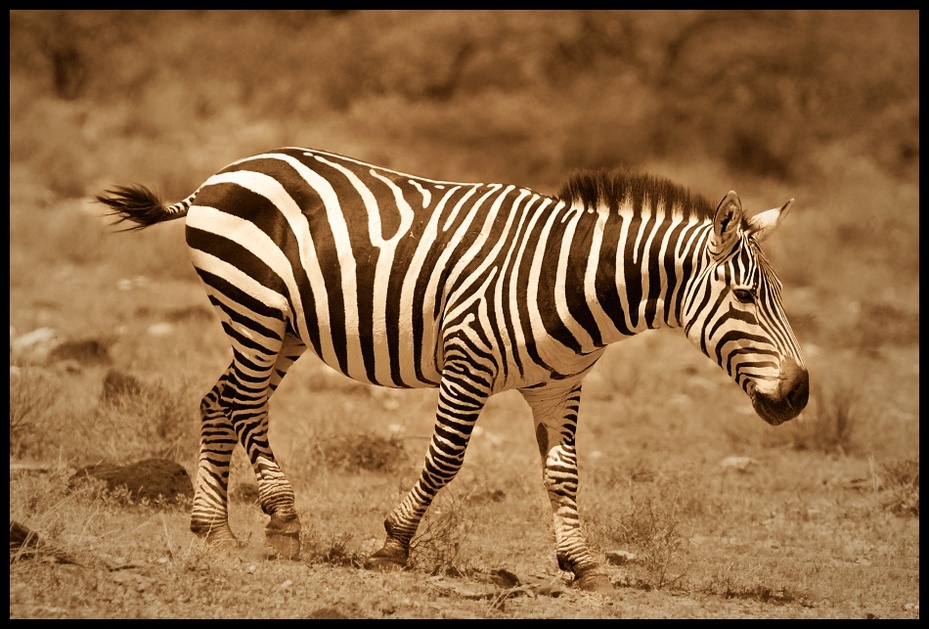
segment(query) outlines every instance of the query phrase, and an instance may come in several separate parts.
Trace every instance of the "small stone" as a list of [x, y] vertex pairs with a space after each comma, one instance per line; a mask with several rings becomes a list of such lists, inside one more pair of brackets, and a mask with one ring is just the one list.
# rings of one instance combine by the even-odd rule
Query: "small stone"
[[18, 352], [40, 345], [51, 343], [56, 339], [57, 333], [53, 328], [43, 327], [32, 331], [18, 337], [12, 341], [12, 348], [14, 352]]
[[174, 332], [175, 327], [170, 323], [163, 322], [159, 323], [153, 324], [147, 329], [147, 333], [152, 336], [159, 337], [171, 336]]
[[630, 551], [618, 550], [605, 552], [607, 562], [613, 565], [622, 565], [633, 562], [636, 558], [636, 554]]
[[346, 619], [351, 617], [346, 615], [343, 612], [333, 607], [322, 607], [324, 608], [319, 608], [309, 613], [306, 617], [316, 619]]
[[22, 335], [11, 340], [11, 357], [19, 361], [35, 364], [40, 364], [46, 362], [53, 348], [58, 341], [58, 334], [53, 328], [43, 327]]
[[734, 456], [730, 456], [725, 458], [721, 461], [720, 466], [726, 469], [733, 469], [742, 472], [747, 472], [758, 463], [757, 461], [749, 457]]

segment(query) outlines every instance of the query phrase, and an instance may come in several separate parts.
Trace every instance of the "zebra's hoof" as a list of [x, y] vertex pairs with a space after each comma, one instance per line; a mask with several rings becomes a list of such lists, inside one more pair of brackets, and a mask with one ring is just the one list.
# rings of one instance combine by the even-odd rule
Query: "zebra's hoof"
[[266, 528], [266, 540], [271, 549], [273, 557], [290, 560], [299, 558], [301, 549], [300, 536], [301, 525], [299, 520], [296, 516], [284, 517], [274, 515]]
[[613, 592], [614, 588], [609, 578], [606, 574], [599, 572], [586, 572], [576, 578], [574, 582], [577, 587], [582, 590], [591, 592], [595, 592], [604, 594]]
[[280, 559], [291, 560], [295, 560], [299, 558], [301, 550], [301, 543], [299, 537], [299, 532], [295, 535], [291, 534], [269, 534], [265, 537], [271, 552], [271, 557]]
[[408, 560], [408, 552], [401, 548], [386, 543], [385, 546], [371, 555], [365, 560], [364, 567], [369, 570], [390, 571], [397, 571], [405, 568]]

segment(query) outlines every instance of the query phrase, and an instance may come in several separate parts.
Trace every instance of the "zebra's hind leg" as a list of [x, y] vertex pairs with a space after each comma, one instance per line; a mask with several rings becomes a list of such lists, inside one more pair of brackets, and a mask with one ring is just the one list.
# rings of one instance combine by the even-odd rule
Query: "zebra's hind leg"
[[300, 522], [295, 507], [295, 496], [291, 485], [276, 460], [268, 438], [268, 417], [269, 399], [288, 369], [303, 351], [303, 346], [296, 338], [286, 332], [286, 323], [282, 320], [273, 322], [275, 328], [263, 327], [261, 334], [234, 321], [227, 323], [226, 330], [233, 343], [234, 357], [231, 370], [220, 401], [251, 464], [257, 478], [259, 503], [263, 512], [271, 517], [266, 529], [266, 538], [275, 556], [289, 559], [298, 558], [300, 551]]
[[238, 440], [230, 420], [220, 402], [232, 369], [231, 365], [210, 391], [205, 395], [200, 404], [201, 422], [201, 431], [195, 491], [190, 527], [192, 532], [204, 538], [209, 546], [223, 550], [235, 548], [241, 545], [228, 525], [228, 482], [231, 457]]
[[552, 506], [557, 559], [560, 569], [573, 572], [576, 586], [584, 590], [607, 592], [612, 591], [613, 587], [606, 572], [590, 551], [582, 533], [576, 499], [579, 480], [575, 447], [575, 436], [581, 392], [580, 381], [568, 382], [562, 381], [553, 386], [519, 390], [532, 409], [538, 443], [543, 465], [543, 480]]
[[232, 453], [237, 442], [242, 444], [257, 477], [260, 507], [271, 518], [266, 530], [267, 541], [275, 555], [286, 558], [296, 558], [300, 551], [300, 522], [296, 511], [293, 489], [276, 461], [268, 439], [268, 403], [271, 395], [295, 360], [304, 352], [305, 346], [295, 337], [285, 333], [286, 325], [283, 320], [271, 321], [272, 326], [260, 326], [261, 334], [231, 319], [223, 324], [233, 344], [234, 361], [201, 404], [202, 424], [197, 486], [190, 530], [205, 537], [209, 545], [216, 548], [230, 548], [239, 545], [228, 524], [228, 478]]
[[435, 427], [420, 477], [403, 500], [385, 520], [384, 524], [387, 535], [384, 545], [364, 562], [367, 569], [393, 570], [405, 567], [408, 561], [411, 541], [423, 517], [438, 491], [453, 479], [461, 467], [473, 427], [490, 393], [490, 382], [482, 379], [466, 365], [447, 365], [441, 380]]
[[[264, 443], [267, 448], [267, 456], [261, 456], [252, 462], [259, 480], [259, 500], [262, 510], [271, 517], [266, 529], [266, 540], [277, 556], [288, 558], [297, 558], [300, 553], [300, 537], [301, 525], [294, 504], [294, 493], [290, 484], [274, 460], [267, 438], [268, 426], [268, 415], [266, 411], [257, 432], [264, 435]], [[294, 335], [287, 332], [271, 373], [268, 396], [274, 393], [289, 369], [305, 351], [307, 347]]]

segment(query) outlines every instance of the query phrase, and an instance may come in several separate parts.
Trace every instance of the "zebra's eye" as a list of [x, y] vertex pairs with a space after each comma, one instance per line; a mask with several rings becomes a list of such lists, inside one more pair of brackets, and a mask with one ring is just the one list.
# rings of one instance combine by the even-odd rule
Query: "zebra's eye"
[[732, 290], [734, 297], [740, 302], [748, 304], [754, 302], [754, 297], [753, 293], [750, 289], [742, 288], [736, 288]]

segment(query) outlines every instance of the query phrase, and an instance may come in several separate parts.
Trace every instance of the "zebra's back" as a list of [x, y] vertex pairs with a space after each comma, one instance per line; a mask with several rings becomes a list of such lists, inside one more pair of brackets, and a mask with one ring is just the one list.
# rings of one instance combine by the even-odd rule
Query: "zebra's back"
[[[187, 239], [194, 265], [208, 287], [212, 300], [230, 320], [245, 304], [251, 312], [237, 313], [250, 320], [285, 318], [290, 333], [312, 349], [329, 366], [357, 380], [395, 387], [437, 386], [442, 368], [443, 336], [456, 318], [463, 321], [487, 297], [502, 308], [511, 300], [506, 292], [525, 291], [525, 286], [504, 285], [501, 268], [516, 271], [521, 262], [517, 239], [505, 237], [518, 229], [528, 239], [533, 211], [553, 200], [514, 186], [428, 180], [329, 153], [307, 149], [289, 148], [239, 160], [208, 179], [195, 194], [187, 219]], [[511, 327], [509, 332], [483, 343], [498, 355], [504, 346], [518, 345], [521, 332]]]

